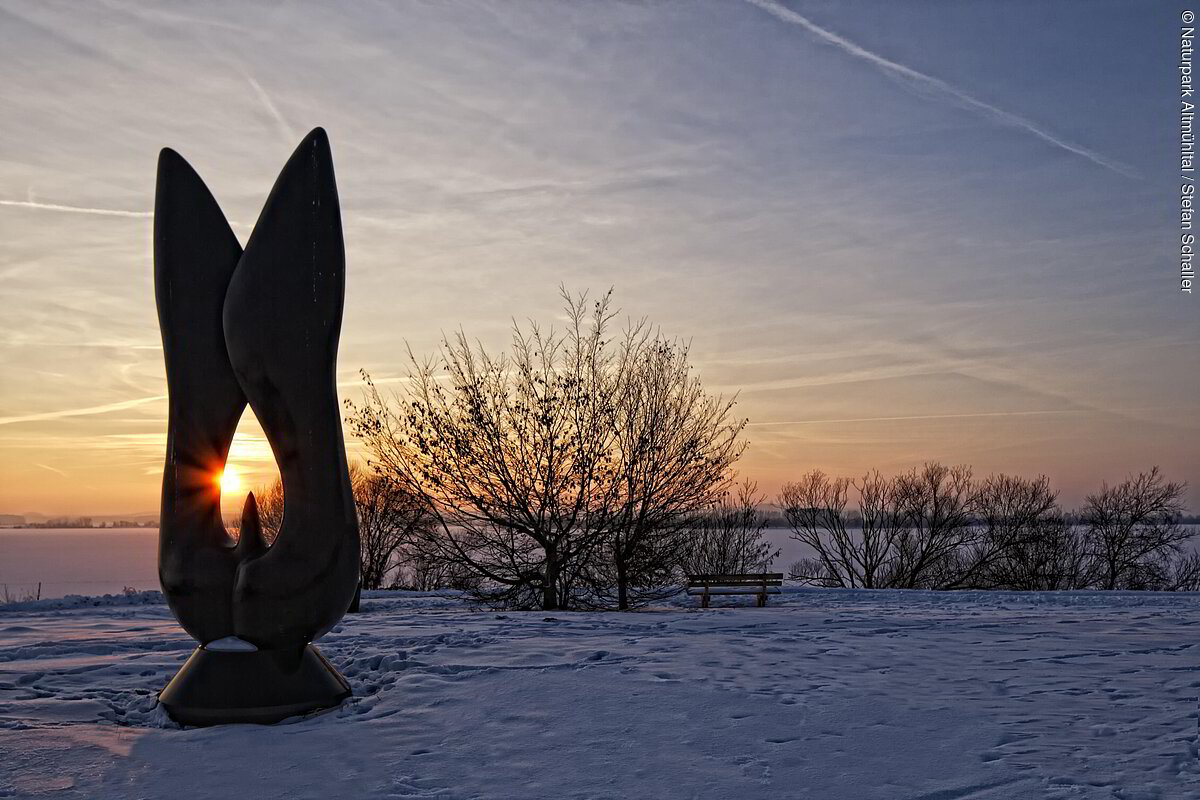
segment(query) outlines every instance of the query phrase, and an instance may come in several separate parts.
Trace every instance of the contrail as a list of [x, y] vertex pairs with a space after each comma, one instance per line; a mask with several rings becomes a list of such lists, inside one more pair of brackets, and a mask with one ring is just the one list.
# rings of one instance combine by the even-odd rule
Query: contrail
[[1069, 409], [1063, 410], [1007, 411], [903, 416], [852, 418], [824, 419], [766, 422], [751, 422], [746, 426], [751, 427], [786, 426], [822, 424], [829, 423], [853, 423], [868, 422], [947, 419], [1016, 416], [1090, 413], [1093, 409]]
[[986, 103], [941, 80], [885, 58], [817, 25], [805, 17], [771, 0], [744, 0], [784, 21], [801, 26], [811, 33], [851, 55], [871, 63], [884, 71], [901, 77], [953, 100], [1002, 124], [1025, 131], [1053, 145], [1127, 177], [1136, 178], [1139, 174], [1125, 165], [1107, 158], [1089, 149], [1062, 139], [1024, 118]]
[[96, 406], [38, 413], [18, 416], [0, 417], [0, 425], [56, 419], [66, 417], [81, 416], [106, 413], [131, 408], [158, 401], [167, 399], [167, 395], [158, 395]]
[[57, 474], [65, 478], [69, 477], [67, 473], [59, 469], [52, 467], [48, 465], [39, 463], [35, 463], [35, 466], [39, 467]]
[[[33, 201], [0, 200], [0, 206], [5, 206], [81, 214], [129, 218], [153, 218], [154, 214], [150, 211], [130, 211], [114, 209], [83, 207]], [[250, 224], [231, 219], [227, 221], [231, 227], [248, 229], [252, 228]]]
[[246, 75], [246, 79], [257, 94], [259, 99], [268, 112], [274, 119], [284, 136], [286, 142], [291, 143], [296, 139], [294, 132], [291, 126], [284, 117], [261, 86], [253, 77]]
[[152, 218], [153, 213], [148, 211], [131, 211], [111, 209], [73, 206], [58, 204], [28, 201], [0, 200], [0, 206], [18, 207], [72, 213], [131, 218]]

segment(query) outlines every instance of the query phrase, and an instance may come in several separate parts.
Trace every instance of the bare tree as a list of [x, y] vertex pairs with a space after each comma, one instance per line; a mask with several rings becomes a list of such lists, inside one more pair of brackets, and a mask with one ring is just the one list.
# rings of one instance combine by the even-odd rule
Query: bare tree
[[409, 391], [391, 407], [367, 378], [367, 396], [362, 407], [351, 406], [351, 422], [380, 471], [420, 498], [439, 523], [439, 535], [425, 537], [424, 544], [444, 560], [465, 564], [483, 580], [478, 599], [499, 605], [555, 609], [569, 602], [574, 578], [599, 543], [606, 487], [613, 485], [608, 458], [613, 434], [613, 403], [606, 335], [612, 315], [607, 296], [589, 308], [584, 298], [567, 301], [569, 324], [565, 333], [543, 332], [535, 323], [527, 333], [514, 324], [511, 356], [492, 357], [480, 347], [473, 347], [462, 332], [444, 343], [438, 360], [421, 364], [414, 359]]
[[480, 590], [481, 582], [479, 576], [459, 560], [445, 558], [445, 548], [429, 546], [429, 540], [441, 534], [441, 527], [434, 527], [404, 544], [397, 559], [397, 565], [389, 588], [405, 589], [419, 591], [431, 591], [441, 589], [454, 589], [473, 594]]
[[1153, 583], [1164, 559], [1180, 552], [1182, 544], [1194, 535], [1179, 523], [1183, 511], [1182, 500], [1187, 484], [1167, 481], [1156, 466], [1113, 487], [1103, 484], [1099, 492], [1087, 496], [1079, 518], [1084, 527], [1088, 551], [1096, 566], [1099, 589], [1142, 588]]
[[[1070, 541], [1058, 534], [1062, 522], [1058, 511], [1057, 494], [1051, 490], [1046, 475], [1032, 479], [1000, 474], [991, 476], [976, 485], [968, 507], [973, 519], [969, 535], [945, 562], [948, 568], [941, 588], [992, 588], [1036, 578], [1020, 574], [1015, 555], [1032, 555], [1030, 548], [1040, 539], [1047, 537], [1062, 545]], [[1053, 552], [1043, 547], [1036, 551], [1043, 556]], [[1069, 551], [1058, 554], [1063, 557], [1068, 556]]]
[[361, 563], [360, 570], [360, 584], [363, 589], [377, 589], [385, 586], [389, 574], [399, 567], [398, 561], [405, 546], [430, 532], [435, 527], [434, 516], [421, 498], [387, 476], [374, 473], [354, 463], [350, 470], [359, 523]]
[[377, 469], [421, 498], [440, 528], [423, 536], [418, 551], [428, 565], [465, 565], [478, 579], [477, 599], [496, 605], [550, 609], [579, 606], [627, 608], [650, 595], [678, 569], [678, 533], [690, 512], [712, 501], [728, 484], [727, 471], [743, 451], [737, 439], [744, 423], [731, 418], [732, 400], [708, 396], [690, 371], [687, 348], [650, 331], [644, 321], [632, 324], [614, 342], [609, 334], [613, 317], [609, 295], [594, 303], [564, 294], [568, 324], [563, 332], [514, 326], [511, 354], [494, 358], [461, 335], [444, 342], [438, 360], [414, 365], [408, 390], [389, 404], [367, 377], [367, 397], [361, 408], [351, 404], [350, 421], [367, 448]]
[[895, 484], [897, 512], [906, 524], [897, 535], [894, 546], [896, 558], [891, 567], [893, 575], [890, 584], [898, 588], [952, 588], [957, 577], [959, 549], [971, 543], [975, 535], [972, 525], [973, 482], [971, 468], [964, 465], [948, 467], [936, 462], [928, 462], [920, 469], [914, 469], [897, 477]]
[[[895, 545], [905, 526], [897, 506], [896, 481], [882, 477], [878, 472], [869, 473], [857, 484], [845, 478], [832, 479], [819, 470], [813, 470], [799, 481], [784, 484], [777, 502], [792, 532], [791, 537], [813, 549], [816, 557], [799, 560], [791, 567], [790, 578], [819, 586], [849, 588], [883, 588], [891, 585], [896, 558]], [[859, 496], [858, 513], [846, 512], [850, 488], [855, 489]], [[859, 522], [857, 530], [851, 525]]]
[[1031, 522], [1027, 535], [1010, 541], [1002, 554], [986, 569], [986, 588], [1022, 590], [1063, 590], [1085, 588], [1091, 584], [1093, 572], [1081, 529], [1073, 525], [1059, 512], [1051, 512]]
[[1191, 592], [1200, 591], [1200, 552], [1192, 551], [1182, 551], [1178, 553], [1173, 553], [1163, 558], [1159, 570], [1160, 578], [1152, 588], [1165, 591], [1187, 591]]
[[765, 571], [779, 554], [781, 550], [772, 546], [765, 536], [768, 519], [758, 508], [766, 498], [758, 493], [756, 483], [747, 480], [738, 484], [734, 493], [726, 492], [702, 512], [692, 517], [689, 524], [683, 562], [683, 568], [687, 574], [741, 574]]
[[616, 607], [622, 611], [670, 592], [686, 542], [682, 538], [696, 510], [720, 504], [731, 482], [731, 468], [745, 450], [738, 437], [746, 422], [731, 417], [735, 400], [706, 395], [699, 379], [691, 374], [688, 346], [656, 336], [645, 337], [643, 323], [628, 331], [617, 361], [615, 410], [614, 485], [608, 493], [614, 509], [606, 519], [605, 551], [608, 557], [591, 571], [592, 597], [603, 605], [611, 602], [609, 587], [616, 587]]

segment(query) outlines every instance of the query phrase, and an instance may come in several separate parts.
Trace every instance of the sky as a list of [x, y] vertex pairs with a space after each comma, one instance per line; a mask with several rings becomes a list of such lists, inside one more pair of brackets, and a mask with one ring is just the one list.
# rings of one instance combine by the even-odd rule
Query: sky
[[[338, 367], [340, 396], [358, 400], [360, 368], [387, 386], [406, 375], [406, 347], [423, 356], [459, 327], [493, 351], [506, 346], [512, 321], [561, 319], [559, 289], [612, 293], [624, 315], [647, 319], [690, 344], [695, 367], [709, 391], [737, 395], [749, 448], [739, 468], [768, 494], [814, 467], [838, 475], [901, 471], [928, 460], [973, 464], [976, 473], [1046, 474], [1068, 507], [1101, 485], [1159, 464], [1171, 479], [1190, 481], [1189, 507], [1200, 511], [1200, 305], [1178, 290], [1178, 4], [1135, 2], [569, 2], [145, 3], [0, 2], [0, 429], [0, 513], [114, 514], [156, 511], [166, 436], [165, 378], [153, 295], [151, 227], [157, 151], [166, 145], [182, 153], [206, 180], [243, 243], [280, 168], [308, 129], [325, 126], [333, 147], [347, 246], [347, 293]], [[230, 458], [249, 487], [275, 470], [260, 430], [248, 411]]]

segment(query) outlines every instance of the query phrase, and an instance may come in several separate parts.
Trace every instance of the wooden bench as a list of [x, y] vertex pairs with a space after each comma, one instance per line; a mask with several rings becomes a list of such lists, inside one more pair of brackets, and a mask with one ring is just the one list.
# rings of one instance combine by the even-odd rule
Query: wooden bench
[[702, 599], [702, 608], [709, 608], [711, 595], [757, 595], [757, 607], [766, 607], [768, 594], [780, 594], [784, 575], [780, 573], [752, 573], [750, 574], [713, 574], [689, 575], [687, 590], [688, 595], [700, 595]]

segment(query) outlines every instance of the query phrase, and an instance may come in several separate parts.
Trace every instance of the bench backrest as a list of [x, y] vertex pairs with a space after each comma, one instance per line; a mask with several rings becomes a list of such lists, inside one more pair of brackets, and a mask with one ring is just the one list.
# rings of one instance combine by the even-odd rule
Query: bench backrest
[[688, 576], [689, 586], [782, 586], [783, 573], [749, 573], [747, 574], [701, 574]]

